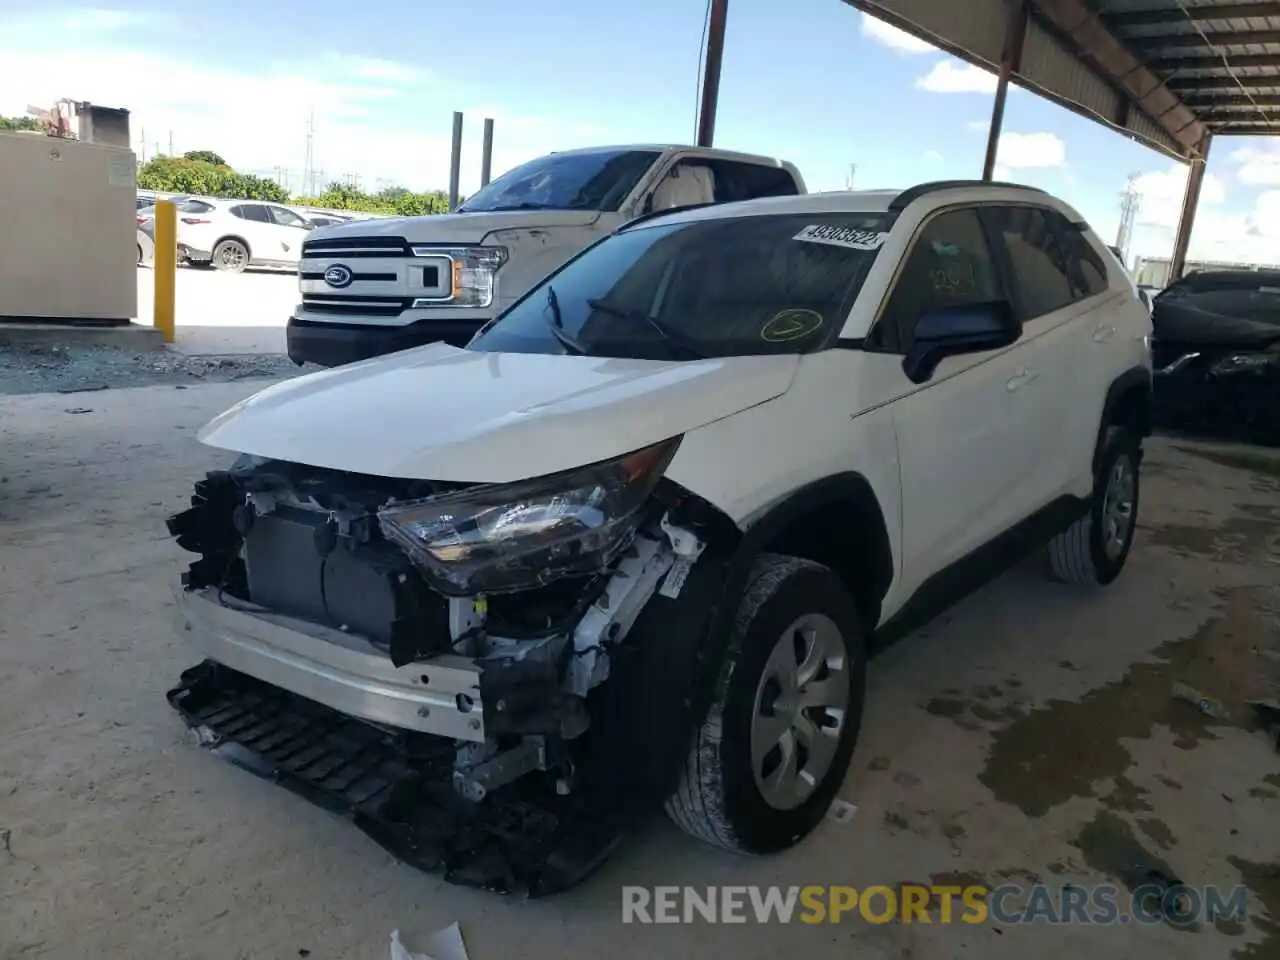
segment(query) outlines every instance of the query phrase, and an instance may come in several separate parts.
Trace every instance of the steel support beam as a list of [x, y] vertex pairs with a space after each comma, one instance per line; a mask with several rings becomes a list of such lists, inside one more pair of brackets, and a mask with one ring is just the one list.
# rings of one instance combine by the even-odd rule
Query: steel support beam
[[452, 212], [458, 205], [459, 197], [461, 156], [464, 114], [455, 111], [453, 115], [453, 123], [448, 204], [449, 211]]
[[697, 146], [711, 147], [713, 143], [726, 28], [728, 0], [710, 0], [710, 6], [697, 131]]
[[1275, 136], [1280, 133], [1280, 125], [1269, 125], [1257, 124], [1255, 125], [1234, 125], [1217, 128], [1213, 131], [1215, 136]]
[[[1184, 56], [1175, 55], [1154, 57], [1147, 61], [1149, 66], [1162, 72], [1172, 72], [1185, 70], [1230, 71], [1219, 54]], [[1229, 58], [1230, 68], [1259, 67], [1271, 68], [1280, 67], [1280, 54], [1233, 54]]]
[[1277, 15], [1275, 2], [1265, 3], [1248, 3], [1229, 5], [1192, 6], [1183, 4], [1172, 5], [1164, 9], [1107, 14], [1105, 20], [1114, 27], [1143, 26], [1176, 23], [1184, 23], [1188, 20], [1199, 22], [1215, 20], [1267, 17]]
[[1235, 77], [1195, 77], [1171, 78], [1168, 83], [1169, 89], [1182, 96], [1193, 98], [1217, 91], [1226, 91], [1234, 94], [1239, 92], [1242, 88], [1246, 90], [1280, 87], [1280, 79], [1275, 76], [1239, 76]]
[[1199, 95], [1186, 97], [1187, 104], [1194, 109], [1215, 112], [1256, 112], [1257, 108], [1280, 107], [1280, 95], [1270, 94], [1258, 94], [1251, 96], [1229, 96]]
[[1060, 33], [1071, 40], [1094, 70], [1115, 87], [1118, 96], [1127, 96], [1141, 110], [1157, 123], [1178, 146], [1180, 154], [1187, 158], [1195, 157], [1197, 147], [1207, 130], [1164, 80], [1136, 55], [1086, 0], [1034, 0], [1038, 19], [1046, 21]]
[[[1142, 37], [1126, 40], [1130, 48], [1145, 55], [1153, 51], [1188, 48], [1193, 51], [1206, 51], [1206, 45], [1199, 33], [1191, 33]], [[1241, 31], [1235, 32], [1213, 32], [1206, 30], [1206, 35], [1213, 47], [1219, 47], [1239, 45], [1280, 43], [1280, 30]]]
[[997, 86], [994, 99], [982, 176], [983, 181], [992, 181], [996, 163], [1009, 82], [1012, 76], [1020, 70], [1023, 50], [1027, 33], [1029, 0], [1015, 0], [1006, 27]]
[[1173, 283], [1181, 278], [1185, 269], [1189, 243], [1200, 198], [1212, 136], [1206, 133], [1200, 146], [1199, 157], [1191, 161], [1171, 261], [1169, 282]]

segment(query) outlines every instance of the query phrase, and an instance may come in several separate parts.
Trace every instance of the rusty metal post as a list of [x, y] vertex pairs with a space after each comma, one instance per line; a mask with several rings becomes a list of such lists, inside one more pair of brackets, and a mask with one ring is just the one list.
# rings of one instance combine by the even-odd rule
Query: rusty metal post
[[711, 0], [709, 20], [697, 131], [697, 146], [711, 147], [713, 143], [724, 45], [728, 0]]
[[1016, 0], [1010, 12], [1007, 24], [990, 125], [982, 178], [985, 181], [991, 181], [994, 175], [1002, 126], [1008, 87], [1012, 74], [1020, 68], [1028, 21], [1028, 5], [1026, 0]]
[[491, 178], [492, 152], [494, 123], [493, 118], [485, 118], [483, 125], [483, 133], [480, 184], [483, 187], [489, 183]]
[[1199, 202], [1212, 138], [1210, 134], [1206, 134], [1200, 145], [1200, 156], [1190, 161], [1190, 167], [1178, 226], [1175, 238], [1168, 283], [1173, 283], [1181, 278], [1185, 269], [1190, 239]]
[[448, 208], [451, 213], [458, 206], [459, 196], [461, 154], [463, 129], [463, 112], [453, 112], [453, 125]]

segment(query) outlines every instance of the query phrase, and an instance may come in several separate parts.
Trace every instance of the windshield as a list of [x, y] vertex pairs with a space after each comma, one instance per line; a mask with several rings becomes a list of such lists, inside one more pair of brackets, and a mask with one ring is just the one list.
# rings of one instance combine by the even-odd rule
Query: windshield
[[1191, 274], [1162, 291], [1156, 299], [1156, 303], [1168, 308], [1175, 305], [1189, 307], [1206, 314], [1265, 323], [1280, 324], [1280, 275], [1273, 271], [1217, 271]]
[[828, 346], [838, 334], [884, 238], [890, 220], [886, 214], [845, 213], [760, 216], [653, 224], [611, 235], [568, 263], [479, 333], [468, 349], [492, 352], [583, 354], [623, 358], [672, 359], [808, 352]]
[[657, 151], [641, 150], [554, 154], [538, 158], [509, 171], [482, 188], [459, 208], [458, 212], [486, 212], [526, 209], [576, 209], [611, 212], [617, 209], [660, 155]]

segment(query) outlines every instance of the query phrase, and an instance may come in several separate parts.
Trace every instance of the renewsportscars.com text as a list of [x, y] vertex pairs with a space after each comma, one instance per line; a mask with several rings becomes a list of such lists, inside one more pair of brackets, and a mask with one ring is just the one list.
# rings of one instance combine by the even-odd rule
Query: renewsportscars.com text
[[857, 920], [873, 924], [900, 923], [979, 924], [993, 922], [1008, 926], [1034, 923], [1107, 925], [1128, 923], [1189, 925], [1197, 922], [1244, 921], [1248, 895], [1246, 887], [1231, 888], [1149, 885], [1131, 891], [1108, 884], [1091, 886], [1003, 885], [997, 887], [901, 884], [893, 886], [821, 886], [789, 887], [727, 886], [702, 888], [671, 886], [622, 887], [622, 919], [624, 923], [834, 923]]

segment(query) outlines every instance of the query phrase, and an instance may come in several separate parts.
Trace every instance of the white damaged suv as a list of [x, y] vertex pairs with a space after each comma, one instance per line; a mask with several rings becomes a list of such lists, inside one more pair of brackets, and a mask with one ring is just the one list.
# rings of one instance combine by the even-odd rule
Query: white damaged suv
[[842, 786], [861, 723], [867, 652], [991, 577], [1032, 545], [1046, 544], [1051, 570], [1068, 582], [1106, 585], [1122, 571], [1135, 529], [1141, 447], [1151, 416], [1150, 317], [1119, 265], [1071, 207], [1027, 186], [955, 181], [898, 191], [816, 194], [680, 210], [638, 219], [571, 259], [482, 329], [465, 350], [438, 343], [279, 383], [235, 406], [202, 429], [201, 441], [242, 456], [197, 484], [191, 508], [169, 519], [170, 530], [196, 558], [178, 596], [187, 632], [203, 658], [168, 696], [203, 745], [339, 810], [404, 861], [491, 889], [545, 893], [571, 886], [604, 860], [643, 813], [661, 803], [686, 831], [727, 849], [759, 854], [784, 849], [812, 831]]

